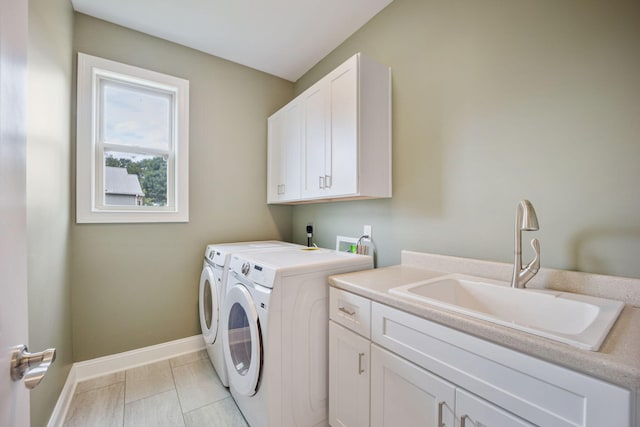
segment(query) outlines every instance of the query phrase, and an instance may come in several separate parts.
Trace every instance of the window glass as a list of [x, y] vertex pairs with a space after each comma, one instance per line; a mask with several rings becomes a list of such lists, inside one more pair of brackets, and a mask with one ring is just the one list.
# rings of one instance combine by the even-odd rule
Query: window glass
[[153, 148], [166, 151], [170, 149], [172, 129], [172, 95], [162, 91], [145, 89], [138, 86], [102, 79], [102, 131], [105, 144], [114, 144], [145, 148]]
[[211, 284], [207, 278], [204, 288], [204, 293], [203, 297], [204, 301], [204, 310], [205, 322], [207, 329], [211, 329], [213, 317], [212, 295]]
[[[104, 155], [105, 176], [104, 185], [105, 205], [123, 205], [123, 203], [115, 203], [112, 194], [126, 195], [131, 198], [140, 197], [137, 206], [150, 206], [159, 207], [167, 205], [167, 157], [127, 153], [105, 150]], [[131, 203], [124, 203], [124, 205], [131, 205]]]
[[243, 376], [246, 375], [250, 367], [252, 351], [251, 346], [251, 334], [248, 317], [245, 311], [239, 303], [234, 303], [229, 312], [228, 327], [229, 348], [232, 360], [233, 366], [238, 373]]

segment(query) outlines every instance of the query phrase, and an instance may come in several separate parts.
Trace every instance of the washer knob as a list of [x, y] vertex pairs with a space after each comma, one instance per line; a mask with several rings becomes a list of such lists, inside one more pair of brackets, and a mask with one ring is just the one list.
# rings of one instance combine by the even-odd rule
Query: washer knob
[[247, 276], [250, 270], [250, 263], [246, 262], [244, 262], [241, 267], [241, 271], [243, 275]]

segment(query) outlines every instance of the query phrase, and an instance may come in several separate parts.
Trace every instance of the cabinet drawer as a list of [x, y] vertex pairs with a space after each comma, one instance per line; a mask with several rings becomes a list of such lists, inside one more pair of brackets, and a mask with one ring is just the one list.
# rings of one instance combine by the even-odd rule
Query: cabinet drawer
[[330, 319], [343, 326], [367, 338], [371, 337], [371, 304], [370, 300], [346, 291], [331, 287], [330, 290]]
[[612, 426], [630, 426], [631, 403], [631, 391], [594, 378], [503, 347], [402, 311], [377, 303], [372, 303], [372, 341], [396, 353], [412, 362], [537, 425], [570, 427], [583, 426], [587, 427]]

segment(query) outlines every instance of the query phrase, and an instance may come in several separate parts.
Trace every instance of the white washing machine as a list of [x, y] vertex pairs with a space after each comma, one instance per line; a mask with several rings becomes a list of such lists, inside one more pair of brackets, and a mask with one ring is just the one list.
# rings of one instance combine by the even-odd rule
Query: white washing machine
[[302, 246], [284, 242], [274, 241], [257, 241], [251, 242], [216, 244], [208, 245], [206, 249], [199, 287], [199, 311], [201, 328], [206, 350], [221, 381], [227, 387], [229, 383], [223, 352], [222, 332], [224, 327], [222, 321], [222, 308], [226, 292], [225, 288], [229, 263], [232, 253], [258, 251], [269, 251]]
[[328, 349], [329, 289], [327, 279], [329, 275], [369, 269], [373, 266], [371, 257], [323, 249], [310, 250], [297, 248], [273, 252], [233, 254], [230, 264], [224, 313], [226, 332], [223, 336], [225, 361], [227, 365], [231, 394], [251, 427], [299, 427], [328, 425]]

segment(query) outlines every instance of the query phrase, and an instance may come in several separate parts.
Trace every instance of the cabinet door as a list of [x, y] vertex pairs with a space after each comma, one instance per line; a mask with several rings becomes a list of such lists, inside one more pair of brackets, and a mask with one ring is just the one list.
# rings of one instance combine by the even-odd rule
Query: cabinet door
[[303, 136], [304, 146], [303, 180], [301, 192], [304, 198], [316, 198], [324, 195], [325, 183], [327, 179], [325, 171], [327, 158], [325, 149], [329, 135], [328, 98], [328, 86], [325, 82], [321, 82], [305, 93], [302, 101], [304, 129]]
[[456, 389], [456, 415], [460, 417], [460, 427], [500, 427], [504, 426], [515, 427], [534, 427], [534, 425], [484, 400], [461, 389]]
[[421, 426], [428, 427], [454, 427], [455, 393], [455, 386], [406, 360], [371, 343], [371, 427]]
[[326, 143], [325, 156], [326, 192], [328, 196], [340, 196], [358, 193], [358, 151], [359, 147], [358, 120], [358, 67], [357, 58], [355, 57], [338, 67], [329, 77], [330, 105], [330, 137]]
[[296, 200], [300, 199], [300, 165], [301, 159], [300, 155], [302, 134], [302, 120], [300, 103], [295, 101], [282, 108], [268, 119], [268, 156], [267, 193], [268, 203]]
[[369, 367], [370, 342], [353, 332], [331, 321], [329, 325], [329, 424], [333, 427], [369, 427], [369, 380], [370, 376]]

